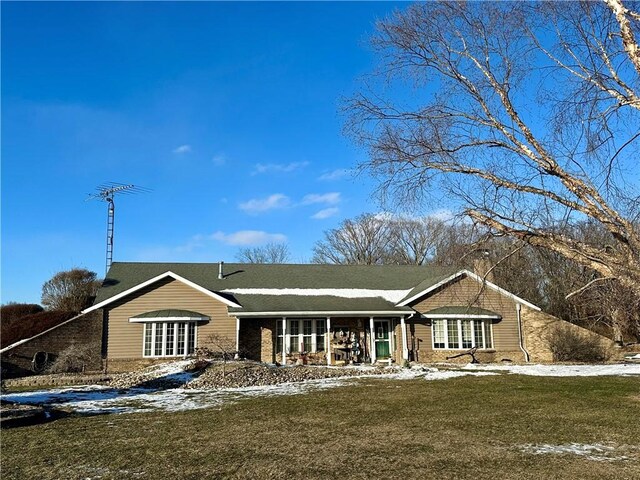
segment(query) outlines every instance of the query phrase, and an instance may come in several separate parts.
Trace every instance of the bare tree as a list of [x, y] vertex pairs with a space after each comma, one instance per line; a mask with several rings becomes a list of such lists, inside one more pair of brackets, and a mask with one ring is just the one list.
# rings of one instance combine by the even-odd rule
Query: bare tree
[[314, 245], [312, 263], [354, 264], [361, 265], [368, 265], [389, 263], [393, 239], [392, 231], [388, 218], [383, 215], [364, 214], [352, 219], [348, 219], [342, 222], [338, 228], [329, 230], [324, 233], [325, 238]]
[[55, 275], [43, 285], [41, 302], [48, 310], [60, 310], [78, 312], [89, 306], [95, 297], [97, 291], [100, 286], [101, 281], [97, 279], [97, 274], [86, 269], [74, 268], [70, 270], [59, 272]]
[[196, 355], [201, 358], [218, 360], [222, 360], [223, 370], [223, 377], [226, 377], [226, 372], [227, 362], [239, 358], [243, 355], [238, 349], [235, 339], [229, 337], [224, 335], [216, 334], [212, 333], [207, 336], [202, 346], [196, 349]]
[[285, 263], [290, 259], [290, 252], [288, 246], [283, 243], [269, 243], [265, 245], [257, 247], [240, 249], [236, 255], [236, 258], [240, 261], [246, 263], [258, 263], [263, 264], [268, 263], [272, 264]]
[[392, 238], [391, 247], [391, 263], [422, 265], [431, 260], [435, 255], [440, 238], [446, 227], [445, 223], [441, 220], [427, 216], [418, 218], [399, 217], [390, 220], [390, 226]]
[[[373, 44], [383, 58], [382, 72], [387, 78], [384, 91], [376, 88], [376, 76], [347, 105], [349, 131], [369, 150], [370, 158], [362, 167], [378, 177], [383, 198], [418, 200], [431, 189], [449, 196], [469, 218], [498, 235], [506, 235], [558, 254], [598, 273], [601, 281], [613, 279], [640, 298], [640, 242], [637, 157], [640, 141], [640, 14], [625, 7], [621, 0], [594, 2], [428, 2], [416, 4], [379, 23]], [[603, 247], [564, 228], [586, 218], [596, 222], [608, 233], [607, 244]], [[416, 88], [407, 96], [408, 81]]]

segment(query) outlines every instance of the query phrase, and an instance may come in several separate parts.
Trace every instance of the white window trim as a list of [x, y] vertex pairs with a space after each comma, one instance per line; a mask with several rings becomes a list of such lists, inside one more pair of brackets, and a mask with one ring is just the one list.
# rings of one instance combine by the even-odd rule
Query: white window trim
[[395, 358], [395, 328], [393, 324], [393, 318], [379, 317], [371, 317], [372, 321], [370, 319], [370, 326], [372, 334], [372, 341], [373, 345], [372, 350], [372, 356], [377, 362], [377, 355], [375, 352], [376, 344], [379, 340], [386, 341], [383, 339], [377, 339], [377, 333], [375, 330], [375, 322], [384, 322], [387, 324], [389, 338], [385, 340], [389, 343], [389, 358]]
[[[435, 347], [434, 328], [434, 322], [431, 323], [431, 342], [432, 350], [469, 350], [469, 347], [462, 347], [462, 319], [470, 320], [471, 324], [471, 334], [472, 348], [476, 347], [474, 328], [474, 320], [480, 320], [480, 323], [489, 325], [489, 329], [491, 338], [491, 347], [478, 348], [478, 350], [493, 350], [495, 345], [493, 339], [494, 335], [493, 330], [493, 323], [489, 320], [497, 318], [496, 317], [486, 316], [472, 316], [468, 315], [462, 318], [457, 318], [453, 315], [446, 317], [431, 317], [435, 320], [440, 320], [443, 322], [444, 330], [444, 347]], [[458, 340], [459, 347], [449, 347], [448, 324], [448, 319], [453, 320], [457, 320]], [[483, 324], [481, 328], [482, 333], [483, 343], [485, 345], [487, 344], [485, 334], [485, 329]]]
[[165, 322], [169, 323], [176, 322], [189, 322], [206, 321], [211, 319], [208, 317], [152, 317], [144, 318], [132, 317], [129, 319], [129, 323], [148, 323]]
[[[186, 357], [189, 355], [188, 350], [188, 338], [190, 330], [193, 329], [194, 333], [194, 350], [198, 344], [198, 332], [197, 323], [187, 321], [181, 322], [176, 322], [143, 322], [142, 349], [142, 358], [175, 358]], [[168, 323], [174, 323], [173, 355], [166, 355], [166, 332]], [[178, 324], [185, 323], [184, 340], [184, 353], [177, 354], [178, 340]], [[156, 345], [157, 329], [158, 324], [162, 326], [162, 339], [163, 339], [160, 356], [155, 354]], [[145, 344], [146, 332], [148, 328], [151, 328], [151, 353], [148, 355], [145, 354]]]
[[[311, 337], [311, 351], [305, 353], [325, 353], [318, 351], [317, 335], [317, 326], [318, 322], [325, 322], [324, 347], [327, 352], [328, 335], [327, 318], [286, 318], [286, 331], [284, 335], [280, 335], [276, 334], [276, 346], [278, 342], [278, 339], [282, 338], [283, 342], [283, 349], [287, 355], [294, 353], [299, 354], [305, 350], [303, 350], [304, 342], [304, 337]], [[298, 326], [298, 352], [291, 352], [291, 325], [295, 322]], [[304, 321], [312, 321], [312, 333], [307, 335], [304, 334]], [[277, 320], [281, 322], [283, 320]]]

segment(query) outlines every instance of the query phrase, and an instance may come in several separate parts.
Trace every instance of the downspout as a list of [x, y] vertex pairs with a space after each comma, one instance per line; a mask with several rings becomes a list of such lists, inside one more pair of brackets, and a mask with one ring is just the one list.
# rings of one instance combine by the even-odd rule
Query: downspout
[[530, 356], [528, 352], [524, 347], [523, 340], [523, 333], [521, 315], [521, 304], [518, 303], [516, 306], [517, 314], [518, 333], [519, 339], [519, 346], [525, 357], [525, 360], [528, 364], [530, 361]]

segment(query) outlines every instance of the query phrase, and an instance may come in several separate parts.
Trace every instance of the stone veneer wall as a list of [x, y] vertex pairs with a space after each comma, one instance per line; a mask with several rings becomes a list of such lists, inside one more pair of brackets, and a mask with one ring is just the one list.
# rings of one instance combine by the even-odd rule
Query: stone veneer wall
[[521, 311], [521, 316], [523, 327], [524, 346], [529, 353], [531, 362], [543, 362], [548, 363], [553, 362], [553, 357], [548, 345], [548, 336], [555, 327], [561, 325], [568, 328], [574, 329], [584, 335], [597, 337], [601, 342], [602, 346], [610, 351], [610, 353], [615, 354], [614, 343], [612, 340], [579, 326], [570, 323], [546, 313], [523, 307]]
[[94, 353], [92, 361], [87, 367], [89, 371], [99, 371], [103, 368], [102, 359], [103, 310], [96, 310], [87, 314], [78, 316], [8, 351], [2, 353], [2, 367], [3, 377], [8, 378], [30, 375], [37, 373], [32, 370], [32, 362], [34, 355], [38, 352], [46, 352], [52, 360], [70, 345], [90, 345]]

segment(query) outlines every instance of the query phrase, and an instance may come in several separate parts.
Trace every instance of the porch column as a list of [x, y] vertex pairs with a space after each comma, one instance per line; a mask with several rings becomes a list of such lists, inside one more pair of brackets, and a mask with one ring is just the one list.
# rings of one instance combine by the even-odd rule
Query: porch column
[[286, 359], [286, 355], [287, 345], [286, 347], [287, 339], [287, 324], [286, 317], [282, 317], [282, 353], [281, 351], [282, 357], [282, 365], [286, 365], [287, 361]]
[[327, 365], [331, 365], [331, 354], [332, 356], [331, 349], [331, 318], [327, 316], [326, 323], [326, 331], [325, 335], [326, 355]]
[[240, 318], [236, 317], [236, 338], [235, 349], [235, 353], [234, 357], [236, 360], [239, 359], [239, 350], [240, 352], [239, 346], [240, 326]]
[[374, 321], [374, 317], [370, 317], [370, 353], [371, 363], [375, 365], [376, 359], [375, 342]]
[[[187, 358], [188, 354], [188, 345], [190, 322], [185, 322], [184, 341], [184, 358]], [[155, 349], [155, 337], [154, 339], [154, 343], [153, 344]], [[158, 324], [156, 325], [160, 325], [162, 324]], [[157, 336], [157, 331], [156, 334]]]
[[401, 325], [402, 345], [402, 357], [404, 361], [408, 360], [408, 356], [407, 333], [406, 328], [405, 317], [403, 316], [401, 317], [400, 318]]

